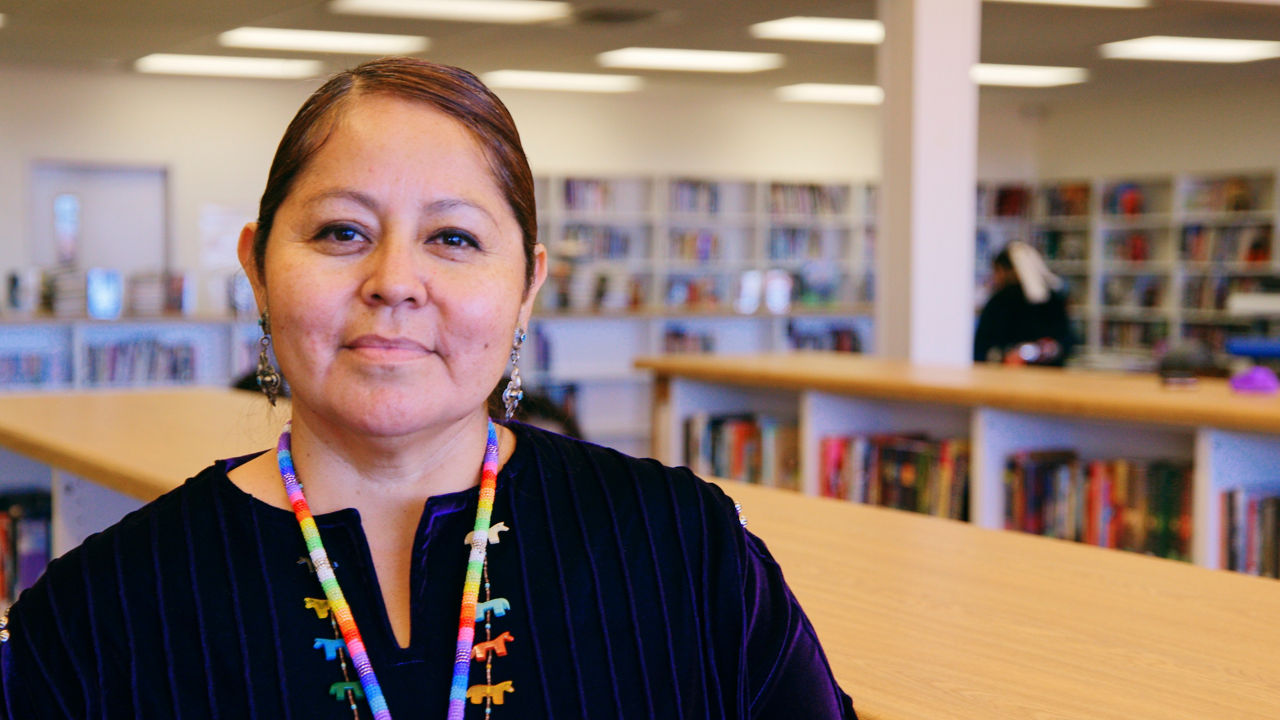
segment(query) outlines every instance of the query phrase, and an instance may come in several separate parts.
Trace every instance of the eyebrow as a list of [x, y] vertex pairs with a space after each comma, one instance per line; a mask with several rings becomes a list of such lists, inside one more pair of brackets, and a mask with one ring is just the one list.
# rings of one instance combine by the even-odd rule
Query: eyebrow
[[[360, 191], [349, 189], [336, 189], [317, 194], [308, 200], [308, 204], [312, 204], [329, 199], [349, 199], [375, 213], [379, 211], [380, 205], [376, 198]], [[432, 213], [441, 213], [459, 209], [470, 209], [478, 211], [486, 216], [493, 225], [498, 224], [496, 219], [487, 209], [480, 205], [461, 198], [443, 198], [423, 205], [421, 209], [425, 212]]]

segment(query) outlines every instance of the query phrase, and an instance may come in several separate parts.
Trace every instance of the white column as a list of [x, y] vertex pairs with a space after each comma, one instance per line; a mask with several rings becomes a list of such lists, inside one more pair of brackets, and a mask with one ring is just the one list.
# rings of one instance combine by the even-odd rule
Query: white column
[[887, 35], [877, 54], [879, 82], [883, 89], [881, 199], [876, 256], [876, 349], [879, 354], [921, 364], [966, 365], [971, 362], [974, 321], [975, 177], [977, 133], [977, 90], [968, 73], [978, 59], [980, 28], [980, 0], [879, 0], [878, 11]]

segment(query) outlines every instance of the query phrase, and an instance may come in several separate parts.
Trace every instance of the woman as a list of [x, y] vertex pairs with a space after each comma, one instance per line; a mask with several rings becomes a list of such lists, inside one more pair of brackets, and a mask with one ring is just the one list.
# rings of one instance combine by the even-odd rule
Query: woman
[[[532, 179], [512, 121], [498, 99], [468, 73], [418, 60], [388, 58], [333, 77], [304, 104], [278, 147], [256, 222], [242, 232], [239, 253], [263, 315], [264, 353], [260, 379], [268, 392], [280, 386], [264, 348], [270, 342], [292, 390], [291, 419], [275, 451], [220, 462], [50, 565], [45, 577], [13, 606], [0, 653], [5, 705], [10, 717], [355, 718], [685, 718], [854, 717], [811, 629], [762, 543], [741, 529], [731, 500], [689, 474], [515, 423], [492, 424], [485, 398], [519, 348], [547, 263], [537, 242]], [[509, 404], [519, 398], [518, 368], [507, 393]]]
[[1033, 248], [1021, 241], [1011, 241], [992, 261], [992, 294], [980, 314], [975, 332], [974, 347], [974, 361], [1022, 365], [1026, 364], [1063, 366], [1072, 353], [1074, 340], [1067, 312], [1063, 281], [1049, 270], [1040, 256]]

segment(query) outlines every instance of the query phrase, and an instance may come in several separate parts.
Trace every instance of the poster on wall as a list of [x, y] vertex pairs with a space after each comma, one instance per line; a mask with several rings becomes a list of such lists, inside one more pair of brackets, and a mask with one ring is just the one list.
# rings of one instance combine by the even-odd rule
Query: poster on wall
[[80, 242], [81, 226], [81, 205], [79, 196], [74, 193], [60, 193], [53, 198], [53, 220], [55, 253], [57, 264], [65, 266], [74, 266]]

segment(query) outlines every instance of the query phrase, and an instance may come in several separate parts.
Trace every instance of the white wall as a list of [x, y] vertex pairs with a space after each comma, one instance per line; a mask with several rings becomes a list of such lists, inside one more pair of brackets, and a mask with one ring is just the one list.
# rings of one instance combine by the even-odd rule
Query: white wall
[[[183, 270], [202, 267], [200, 216], [211, 205], [252, 218], [278, 138], [298, 105], [317, 83], [163, 77], [111, 72], [98, 73], [0, 66], [0, 225], [0, 271], [31, 263], [27, 178], [32, 161], [41, 160], [168, 167], [173, 261]], [[612, 96], [512, 91], [503, 93], [520, 127], [535, 173], [698, 174], [727, 177], [863, 180], [879, 176], [878, 112], [875, 108], [780, 103], [761, 90], [663, 88], [636, 95]], [[1035, 174], [1036, 125], [1021, 114], [1017, 102], [983, 93], [978, 174], [993, 177], [1029, 177]], [[201, 308], [221, 311], [221, 294], [204, 294]]]
[[1134, 92], [1111, 98], [1051, 106], [1044, 119], [1039, 146], [1039, 163], [1042, 176], [1062, 178], [1270, 168], [1280, 167], [1280, 95], [1273, 85], [1227, 85], [1176, 92]]
[[32, 163], [39, 160], [168, 167], [173, 262], [180, 268], [196, 269], [200, 261], [198, 223], [202, 207], [211, 204], [240, 209], [251, 218], [279, 135], [299, 103], [312, 88], [312, 83], [251, 82], [68, 72], [44, 69], [0, 67], [0, 219], [7, 231], [0, 234], [0, 270], [33, 262], [29, 225], [27, 180]]

